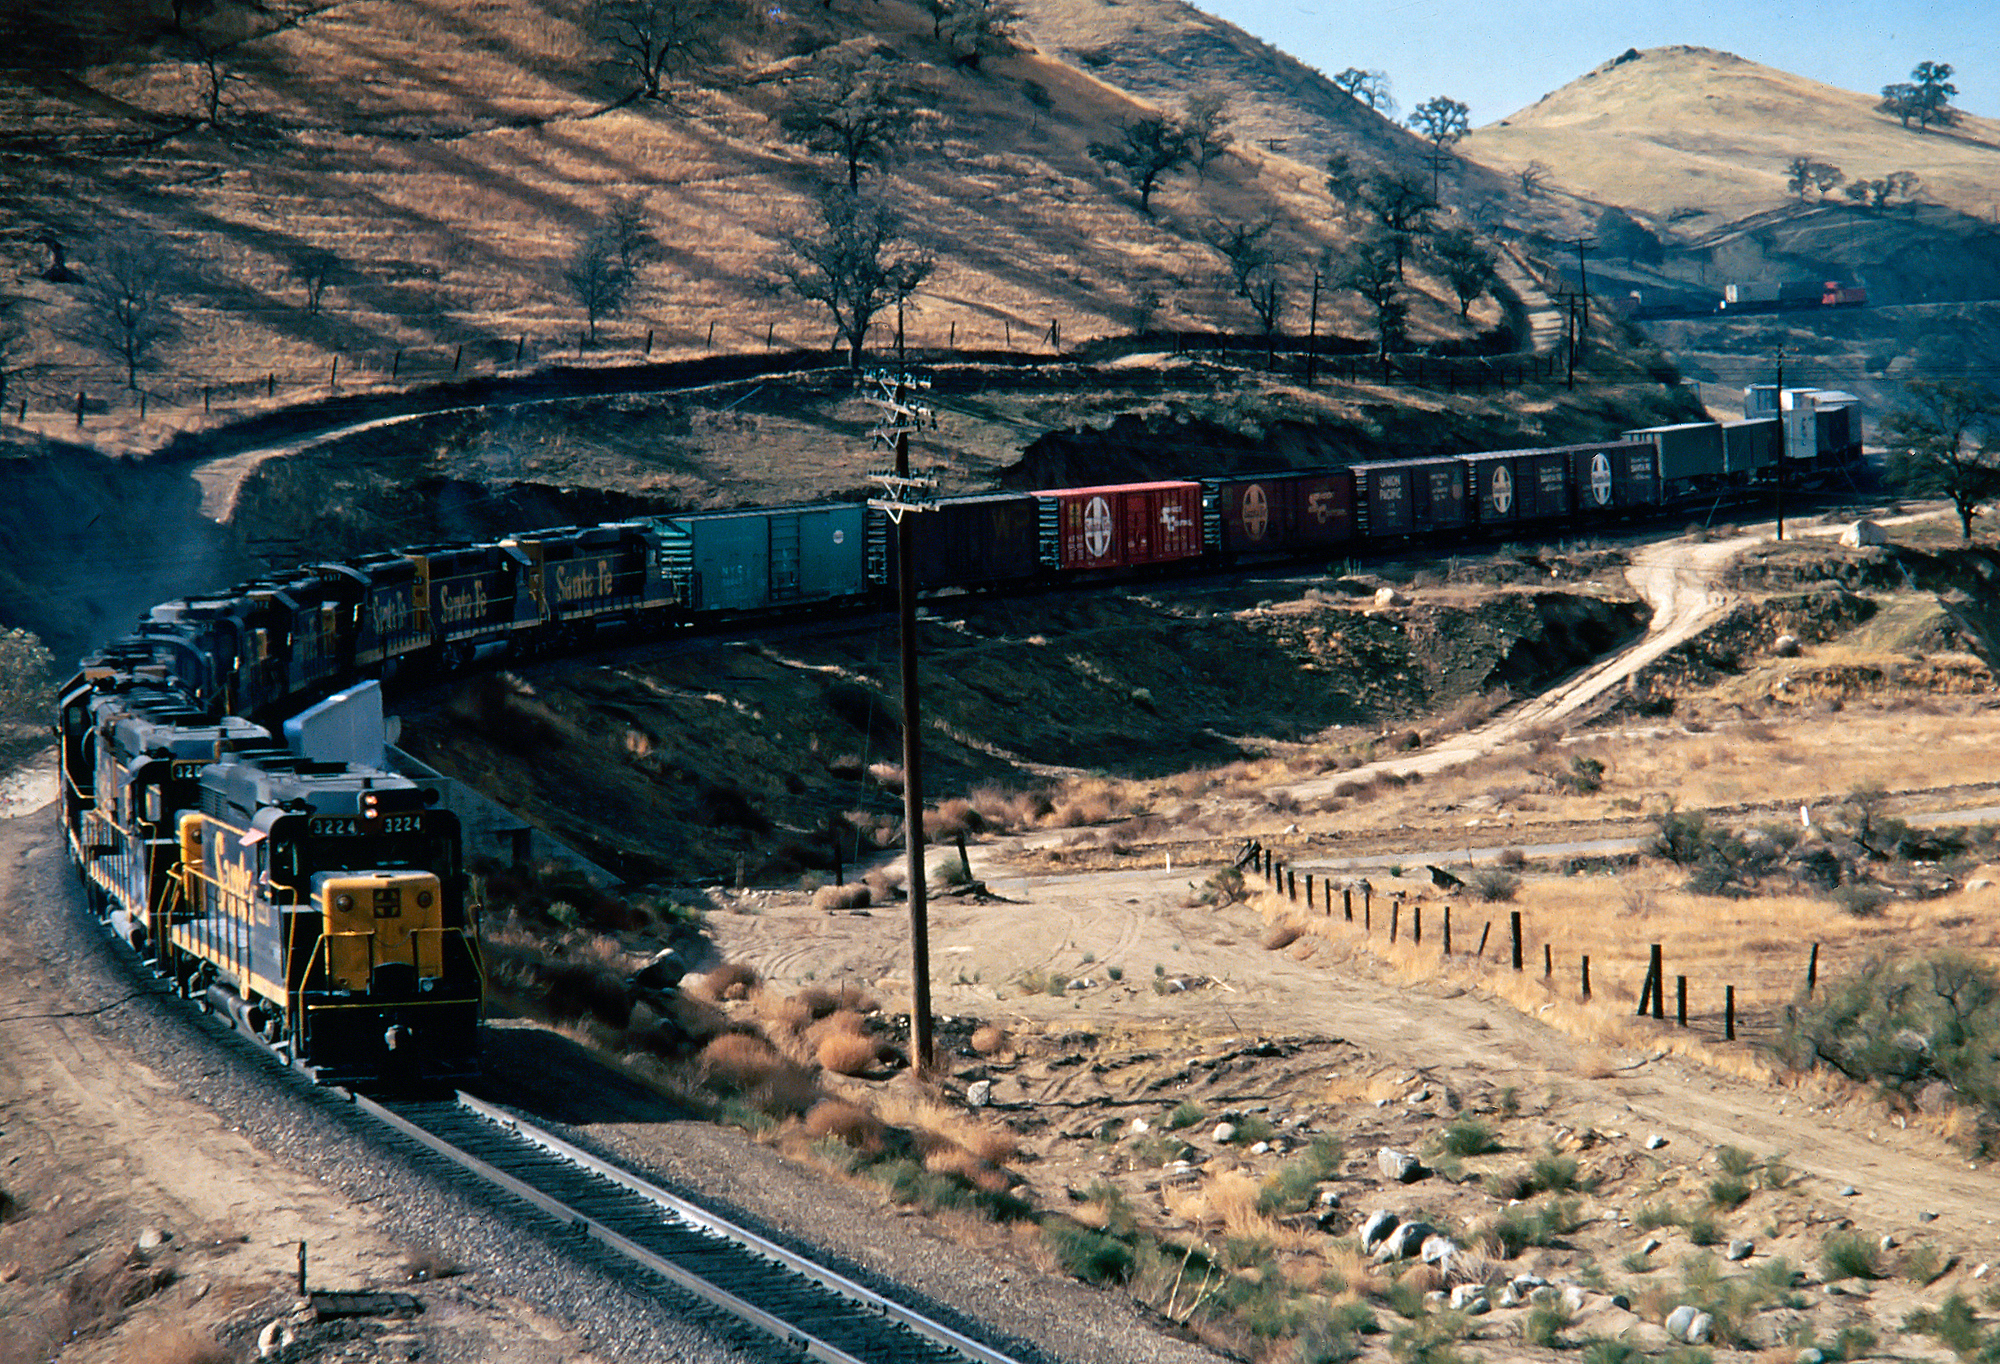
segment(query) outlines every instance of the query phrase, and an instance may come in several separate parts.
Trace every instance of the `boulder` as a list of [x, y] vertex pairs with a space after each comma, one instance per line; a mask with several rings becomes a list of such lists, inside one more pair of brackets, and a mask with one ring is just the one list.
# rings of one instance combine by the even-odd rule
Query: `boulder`
[[632, 986], [646, 990], [664, 990], [676, 988], [687, 973], [687, 965], [675, 949], [667, 948], [655, 954], [631, 978]]
[[1797, 656], [1800, 651], [1800, 640], [1794, 635], [1788, 633], [1778, 635], [1773, 642], [1772, 651], [1776, 656], [1788, 658]]
[[1448, 1274], [1454, 1261], [1461, 1251], [1450, 1237], [1434, 1234], [1424, 1239], [1419, 1249], [1419, 1257], [1424, 1263], [1435, 1265]]
[[1644, 1143], [1645, 1150], [1658, 1150], [1668, 1146], [1668, 1141], [1665, 1137], [1658, 1134], [1652, 1134], [1647, 1137]]
[[974, 1108], [980, 1108], [990, 1104], [992, 1083], [990, 1080], [979, 1080], [968, 1085], [965, 1096], [967, 1104]]
[[1843, 529], [1840, 538], [1841, 545], [1848, 547], [1860, 547], [1887, 544], [1887, 533], [1879, 523], [1863, 518], [1853, 522]]
[[1227, 1144], [1233, 1141], [1236, 1135], [1237, 1129], [1233, 1123], [1223, 1122], [1217, 1124], [1212, 1133], [1213, 1140], [1219, 1144]]
[[1414, 1154], [1399, 1152], [1385, 1146], [1378, 1151], [1378, 1168], [1384, 1178], [1393, 1182], [1406, 1184], [1415, 1182], [1428, 1173]]
[[1669, 1336], [1677, 1340], [1685, 1340], [1689, 1328], [1699, 1314], [1698, 1309], [1692, 1306], [1684, 1304], [1675, 1308], [1665, 1319], [1664, 1326]]
[[1384, 1261], [1411, 1258], [1417, 1255], [1427, 1240], [1437, 1235], [1437, 1229], [1421, 1220], [1399, 1224], [1385, 1238], [1375, 1254], [1377, 1260]]
[[1408, 605], [1410, 599], [1404, 594], [1391, 586], [1383, 586], [1377, 590], [1374, 596], [1374, 604], [1378, 607], [1398, 607]]
[[1711, 1314], [1699, 1311], [1688, 1325], [1684, 1337], [1688, 1344], [1698, 1346], [1707, 1344], [1711, 1336], [1713, 1327], [1713, 1318]]
[[1385, 1209], [1377, 1209], [1365, 1218], [1359, 1230], [1361, 1246], [1364, 1253], [1372, 1253], [1395, 1228], [1400, 1220], [1397, 1215]]
[[1730, 1241], [1727, 1247], [1726, 1254], [1727, 1261], [1738, 1262], [1746, 1260], [1751, 1256], [1754, 1250], [1754, 1244], [1750, 1240], [1744, 1239]]
[[1492, 1310], [1486, 1287], [1482, 1284], [1461, 1284], [1452, 1289], [1449, 1301], [1451, 1310], [1473, 1315], [1480, 1315]]
[[159, 1248], [170, 1238], [170, 1234], [156, 1227], [143, 1228], [137, 1239], [137, 1248], [141, 1251], [149, 1251]]

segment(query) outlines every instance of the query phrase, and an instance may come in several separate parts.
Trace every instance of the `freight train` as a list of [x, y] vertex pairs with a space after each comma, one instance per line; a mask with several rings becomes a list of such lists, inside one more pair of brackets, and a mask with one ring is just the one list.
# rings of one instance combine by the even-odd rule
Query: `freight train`
[[[62, 690], [56, 715], [64, 838], [93, 908], [117, 936], [178, 988], [317, 1075], [354, 1081], [393, 1073], [451, 1076], [475, 1066], [484, 977], [461, 872], [458, 828], [433, 787], [375, 766], [311, 760], [284, 724], [304, 708], [365, 678], [447, 676], [480, 662], [582, 650], [601, 637], [658, 634], [703, 623], [881, 604], [895, 581], [896, 540], [883, 510], [856, 502], [654, 516], [517, 533], [486, 544], [425, 545], [312, 566], [155, 607], [133, 634], [92, 657]], [[1615, 441], [1358, 463], [1349, 467], [951, 497], [913, 514], [914, 580], [927, 594], [1081, 584], [1226, 564], [1575, 532], [1788, 479], [1801, 486], [1842, 476], [1860, 457], [1858, 408], [1845, 393], [1750, 389], [1745, 420], [1634, 429]]]
[[1865, 286], [1836, 280], [1789, 281], [1781, 284], [1728, 284], [1716, 312], [1732, 314], [1756, 314], [1826, 308], [1867, 306], [1868, 294]]

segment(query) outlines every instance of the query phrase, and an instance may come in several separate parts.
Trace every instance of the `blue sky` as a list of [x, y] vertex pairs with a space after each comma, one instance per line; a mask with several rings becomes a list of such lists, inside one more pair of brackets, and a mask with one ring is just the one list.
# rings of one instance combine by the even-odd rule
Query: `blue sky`
[[1470, 104], [1475, 127], [1505, 117], [1627, 49], [1684, 44], [1725, 50], [1752, 60], [1866, 94], [1903, 79], [1919, 60], [1940, 60], [1954, 65], [1958, 106], [1978, 115], [2000, 116], [2000, 9], [1990, 0], [1851, 0], [1791, 5], [1746, 0], [1734, 5], [1633, 0], [1608, 4], [1582, 0], [1389, 0], [1194, 0], [1199, 5], [1331, 75], [1348, 66], [1385, 70], [1401, 114], [1433, 95], [1445, 94]]

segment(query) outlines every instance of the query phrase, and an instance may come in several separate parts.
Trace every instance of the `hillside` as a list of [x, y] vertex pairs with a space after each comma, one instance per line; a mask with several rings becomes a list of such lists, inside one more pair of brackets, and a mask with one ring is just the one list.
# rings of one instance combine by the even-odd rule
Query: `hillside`
[[[1538, 160], [1550, 169], [1550, 186], [1600, 202], [1620, 205], [1692, 236], [1795, 201], [1786, 188], [1788, 162], [1801, 154], [1839, 166], [1850, 180], [1880, 178], [1902, 169], [1921, 175], [1925, 200], [1976, 217], [1991, 218], [2000, 177], [2000, 121], [1966, 116], [1956, 128], [1921, 133], [1876, 110], [1879, 97], [1841, 89], [1714, 50], [1670, 46], [1615, 58], [1520, 111], [1474, 132], [1461, 146], [1462, 153], [1502, 173], [1514, 173]], [[1902, 79], [1903, 72], [1884, 70], [1883, 82]]]
[[[887, 175], [864, 174], [863, 190], [895, 199], [939, 262], [907, 318], [912, 344], [1024, 349], [1126, 332], [1156, 293], [1155, 328], [1255, 330], [1206, 235], [1218, 224], [1273, 223], [1271, 241], [1299, 267], [1358, 228], [1326, 196], [1317, 140], [1284, 155], [1266, 145], [1275, 95], [1226, 85], [1245, 134], [1201, 175], [1167, 176], [1148, 214], [1087, 150], [1151, 107], [1095, 74], [1039, 50], [1033, 24], [974, 65], [955, 57], [925, 8], [897, 0], [859, 12], [828, 4], [740, 19], [716, 55], [654, 100], [631, 98], [633, 78], [565, 0], [192, 6], [188, 27], [218, 56], [212, 66], [142, 5], [103, 0], [70, 18], [15, 19], [42, 42], [0, 80], [0, 192], [14, 208], [0, 234], [27, 341], [1, 362], [18, 373], [6, 405], [29, 398], [29, 432], [73, 435], [75, 393], [87, 393], [84, 437], [106, 448], [146, 451], [177, 430], [316, 395], [511, 370], [826, 345], [825, 314], [771, 288], [779, 233], [808, 215], [814, 188], [842, 167], [785, 139], [777, 119], [801, 80], [843, 56], [878, 56], [906, 83], [909, 138]], [[84, 345], [79, 283], [48, 278], [56, 251], [85, 268], [105, 241], [136, 229], [168, 242], [177, 329], [140, 368], [145, 410], [118, 365]], [[637, 197], [654, 246], [632, 295], [591, 342], [563, 266], [618, 199]], [[1486, 298], [1462, 321], [1448, 287], [1419, 268], [1409, 276], [1413, 342], [1460, 341], [1504, 323], [1501, 305]], [[1369, 114], [1341, 133], [1358, 164], [1409, 165], [1416, 143]], [[1321, 332], [1366, 333], [1356, 296], [1330, 291], [1320, 305]], [[318, 255], [331, 265], [316, 308], [301, 265]], [[1291, 283], [1290, 329], [1303, 330], [1306, 275]], [[1155, 83], [1146, 93], [1175, 108], [1187, 91]], [[1228, 43], [1256, 48], [1244, 34], [1210, 25]], [[1329, 91], [1306, 91], [1323, 121]]]

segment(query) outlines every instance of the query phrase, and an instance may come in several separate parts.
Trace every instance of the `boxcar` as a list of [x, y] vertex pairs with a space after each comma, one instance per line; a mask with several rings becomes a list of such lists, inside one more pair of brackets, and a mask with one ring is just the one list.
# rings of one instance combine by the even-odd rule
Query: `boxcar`
[[1039, 503], [1040, 560], [1044, 566], [1062, 573], [1143, 566], [1199, 558], [1202, 553], [1201, 486], [1190, 480], [1071, 489], [1036, 490], [1031, 494]]
[[[984, 588], [1033, 579], [1039, 567], [1039, 501], [1028, 493], [995, 493], [942, 499], [921, 513], [911, 513], [914, 577], [919, 591]], [[869, 578], [878, 585], [895, 587], [897, 528], [881, 509], [868, 512]]]
[[1458, 530], [1467, 524], [1465, 466], [1456, 456], [1425, 459], [1376, 462], [1351, 466], [1355, 484], [1355, 502], [1360, 533], [1369, 539]]
[[1202, 479], [1204, 491], [1204, 540], [1209, 551], [1227, 556], [1299, 552], [1338, 547], [1354, 535], [1354, 479], [1346, 469]]
[[1567, 454], [1571, 463], [1575, 505], [1581, 514], [1594, 515], [1656, 504], [1659, 497], [1656, 453], [1651, 445], [1637, 442], [1614, 442], [1570, 447]]
[[1663, 500], [1682, 493], [1703, 490], [1721, 484], [1726, 466], [1722, 429], [1716, 422], [1688, 423], [1626, 431], [1625, 439], [1648, 443], [1655, 448]]
[[756, 611], [776, 606], [860, 597], [868, 591], [866, 508], [860, 504], [826, 504], [726, 512], [674, 514], [650, 518], [645, 523], [657, 536], [660, 568], [682, 606], [695, 613]]
[[1496, 528], [1568, 516], [1572, 511], [1569, 458], [1562, 450], [1529, 449], [1460, 456], [1466, 468], [1467, 491], [1474, 521], [1484, 528]]

